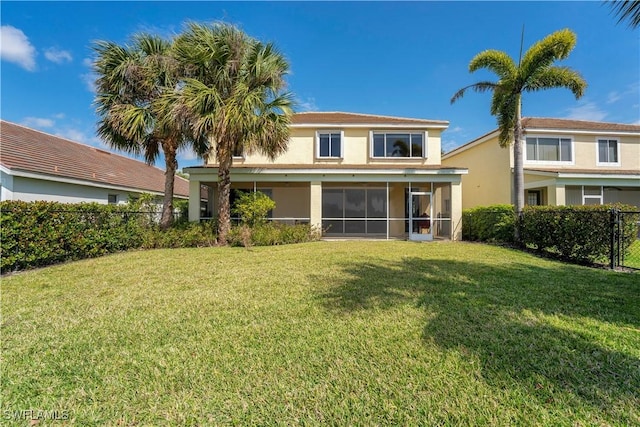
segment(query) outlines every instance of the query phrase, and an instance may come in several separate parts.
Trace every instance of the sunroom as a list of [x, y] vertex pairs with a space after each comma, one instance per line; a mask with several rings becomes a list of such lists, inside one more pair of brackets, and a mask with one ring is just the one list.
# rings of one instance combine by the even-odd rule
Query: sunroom
[[[422, 240], [445, 239], [459, 239], [461, 214], [461, 175], [465, 174], [466, 170], [432, 167], [406, 168], [394, 167], [303, 168], [276, 166], [262, 168], [252, 167], [235, 167], [231, 169], [232, 201], [236, 191], [263, 191], [275, 201], [276, 206], [269, 216], [271, 221], [293, 224], [308, 223], [321, 229], [324, 238], [357, 238]], [[204, 185], [209, 188], [209, 199], [205, 209], [200, 209], [199, 202], [193, 198], [190, 202], [190, 220], [197, 220], [214, 217], [217, 207], [217, 168], [212, 166], [188, 168], [192, 190]]]

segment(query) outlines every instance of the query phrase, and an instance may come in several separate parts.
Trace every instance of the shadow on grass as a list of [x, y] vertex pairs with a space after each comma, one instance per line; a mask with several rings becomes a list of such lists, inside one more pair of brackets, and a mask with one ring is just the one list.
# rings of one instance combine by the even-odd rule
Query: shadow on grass
[[637, 275], [619, 274], [559, 264], [547, 267], [513, 263], [498, 265], [470, 262], [435, 260], [406, 257], [401, 262], [345, 263], [320, 299], [328, 310], [340, 315], [371, 309], [386, 309], [402, 304], [424, 307], [428, 314], [423, 333], [424, 342], [446, 349], [458, 349], [463, 356], [472, 355], [480, 360], [483, 380], [494, 387], [508, 388], [515, 382], [542, 405], [553, 404], [557, 391], [565, 393], [564, 399], [576, 399], [632, 423], [638, 421], [637, 415], [621, 415], [640, 404], [640, 359], [603, 347], [595, 336], [605, 336], [607, 341], [614, 338], [600, 332], [578, 327], [581, 332], [552, 325], [539, 314], [561, 316], [573, 326], [592, 319], [613, 324], [632, 333], [640, 333], [640, 288]]

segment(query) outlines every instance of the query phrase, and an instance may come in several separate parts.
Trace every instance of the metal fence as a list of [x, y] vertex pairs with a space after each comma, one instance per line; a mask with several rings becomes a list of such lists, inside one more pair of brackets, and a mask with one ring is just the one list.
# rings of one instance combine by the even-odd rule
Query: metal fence
[[[609, 264], [611, 268], [625, 268], [629, 269], [640, 270], [640, 229], [639, 212], [629, 211], [621, 211], [613, 209], [611, 212], [611, 237], [610, 262]], [[625, 230], [632, 228], [634, 223], [638, 226], [635, 238], [625, 237]]]

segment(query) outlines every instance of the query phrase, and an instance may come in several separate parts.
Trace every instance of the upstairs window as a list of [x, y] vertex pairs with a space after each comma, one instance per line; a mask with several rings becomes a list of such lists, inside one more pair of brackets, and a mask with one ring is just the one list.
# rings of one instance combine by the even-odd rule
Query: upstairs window
[[116, 194], [108, 194], [108, 204], [117, 204], [118, 202], [118, 195]]
[[615, 165], [619, 164], [618, 141], [617, 139], [598, 139], [598, 165]]
[[342, 132], [336, 131], [332, 131], [330, 132], [317, 132], [317, 145], [318, 149], [317, 156], [320, 158], [342, 158]]
[[572, 162], [572, 140], [568, 138], [540, 137], [526, 137], [526, 161], [551, 162]]
[[405, 133], [395, 132], [391, 133], [373, 132], [373, 148], [372, 152], [374, 158], [424, 158], [426, 153], [424, 133]]

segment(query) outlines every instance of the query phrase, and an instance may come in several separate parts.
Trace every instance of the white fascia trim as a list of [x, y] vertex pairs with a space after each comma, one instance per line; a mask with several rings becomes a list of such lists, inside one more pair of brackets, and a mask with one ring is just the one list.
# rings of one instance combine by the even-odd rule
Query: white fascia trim
[[589, 130], [578, 130], [556, 129], [548, 129], [530, 128], [526, 128], [525, 131], [525, 136], [530, 136], [529, 133], [561, 134], [565, 135], [569, 134], [592, 135], [605, 135], [628, 136], [640, 136], [640, 132], [629, 131]]
[[269, 182], [370, 182], [382, 183], [389, 182], [448, 182], [457, 184], [461, 182], [461, 175], [457, 174], [425, 175], [404, 174], [398, 175], [362, 174], [357, 175], [341, 174], [320, 175], [316, 174], [278, 174], [274, 175], [240, 174], [231, 173], [232, 182], [258, 182], [262, 181]]
[[637, 183], [640, 187], [640, 174], [613, 174], [615, 175], [609, 174], [587, 173], [570, 173], [558, 172], [557, 175], [558, 178], [565, 178], [588, 179], [617, 179], [632, 180], [634, 179], [638, 181]]
[[291, 124], [290, 127], [295, 128], [316, 128], [320, 130], [340, 128], [358, 128], [377, 129], [382, 128], [389, 129], [387, 128], [400, 129], [447, 129], [449, 124], [382, 124], [378, 123], [374, 124], [355, 124], [333, 123], [311, 123], [307, 124], [303, 123]]
[[498, 129], [494, 131], [485, 135], [478, 139], [463, 145], [452, 150], [442, 156], [443, 160], [456, 155], [462, 152], [474, 147], [498, 136], [499, 132]]
[[566, 179], [576, 178], [577, 179], [611, 179], [638, 180], [638, 185], [640, 185], [640, 174], [615, 174], [593, 173], [572, 173], [569, 171], [565, 172], [561, 171], [556, 172], [546, 171], [537, 171], [525, 169], [524, 172], [526, 174], [542, 176], [547, 176]]
[[[85, 186], [121, 191], [125, 192], [148, 193], [159, 196], [163, 196], [163, 193], [151, 190], [105, 184], [95, 182], [76, 179], [58, 176], [54, 176], [45, 174], [41, 174], [19, 170], [5, 168], [4, 166], [0, 166], [0, 169], [5, 173], [12, 176], [49, 181]], [[188, 199], [188, 196], [179, 195], [174, 193], [174, 198]]]
[[301, 174], [310, 175], [384, 175], [388, 176], [405, 175], [465, 175], [469, 173], [467, 169], [422, 169], [415, 168], [393, 169], [333, 169], [329, 168], [325, 169], [310, 169], [302, 168], [298, 169], [256, 168], [252, 169], [248, 168], [244, 168], [241, 170], [231, 168], [230, 172], [233, 174], [248, 174], [271, 175], [279, 175], [283, 174], [290, 175], [297, 175]]

